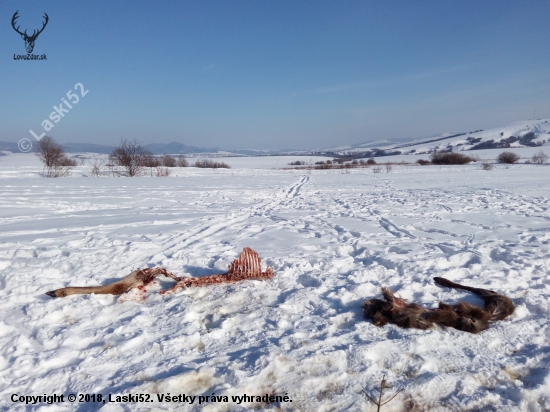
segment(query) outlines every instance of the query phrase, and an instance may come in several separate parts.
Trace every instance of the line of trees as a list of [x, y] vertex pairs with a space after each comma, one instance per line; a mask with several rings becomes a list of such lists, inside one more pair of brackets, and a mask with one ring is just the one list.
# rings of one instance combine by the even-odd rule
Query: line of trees
[[162, 170], [162, 167], [166, 168], [179, 167], [188, 167], [189, 165], [186, 158], [183, 155], [176, 158], [170, 155], [164, 155], [161, 157], [157, 157], [143, 147], [140, 142], [135, 139], [130, 140], [122, 139], [120, 144], [112, 149], [109, 159], [115, 165], [123, 168], [129, 177], [137, 176], [143, 173], [145, 168], [150, 168], [152, 176], [153, 169], [157, 169], [157, 176], [168, 176], [170, 172], [166, 169]]
[[[102, 169], [106, 165], [112, 174], [121, 172], [115, 171], [115, 167], [121, 168], [128, 177], [141, 176], [146, 168], [150, 168], [151, 177], [155, 169], [155, 176], [167, 176], [171, 174], [169, 168], [178, 167], [188, 167], [189, 163], [184, 156], [175, 157], [170, 155], [156, 156], [144, 148], [142, 144], [136, 139], [128, 140], [123, 138], [118, 146], [113, 147], [107, 162], [96, 159], [91, 162], [91, 176], [99, 176], [103, 174]], [[46, 177], [60, 177], [70, 175], [71, 167], [76, 166], [76, 161], [68, 157], [62, 146], [55, 141], [52, 137], [46, 136], [39, 141], [37, 155], [44, 165]], [[194, 166], [201, 168], [230, 168], [226, 163], [200, 159], [195, 162]]]

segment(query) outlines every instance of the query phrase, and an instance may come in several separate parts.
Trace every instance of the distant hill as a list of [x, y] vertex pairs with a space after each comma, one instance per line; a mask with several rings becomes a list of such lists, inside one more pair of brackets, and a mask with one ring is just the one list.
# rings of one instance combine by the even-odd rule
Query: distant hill
[[[21, 152], [18, 147], [18, 143], [16, 142], [8, 142], [0, 141], [0, 151], [7, 151], [15, 153], [19, 153]], [[34, 151], [35, 147], [33, 147], [32, 151]]]
[[448, 133], [424, 139], [412, 139], [408, 141], [391, 142], [379, 141], [350, 146], [342, 146], [323, 150], [322, 153], [348, 156], [349, 155], [361, 157], [407, 154], [421, 154], [432, 153], [436, 151], [470, 151], [474, 150], [531, 147], [550, 145], [550, 118], [515, 122], [505, 126], [497, 127], [486, 130], [477, 130], [464, 133]]
[[[206, 148], [190, 146], [178, 142], [166, 143], [153, 143], [144, 145], [145, 149], [156, 155], [169, 154], [199, 154], [223, 156], [239, 155], [244, 156], [262, 156], [291, 154], [296, 155], [314, 155], [365, 157], [372, 157], [392, 155], [424, 154], [439, 151], [468, 151], [473, 150], [531, 147], [550, 145], [550, 119], [539, 119], [515, 122], [505, 126], [496, 127], [491, 129], [457, 133], [447, 133], [422, 139], [415, 139], [401, 138], [390, 141], [386, 140], [377, 140], [353, 145], [311, 150], [264, 150], [244, 149], [225, 151], [221, 151], [217, 148]], [[105, 154], [111, 153], [112, 146], [84, 143], [63, 143], [62, 145], [68, 153], [80, 153], [85, 152]], [[0, 151], [20, 152], [17, 142], [0, 142]], [[33, 152], [38, 144], [33, 140]]]

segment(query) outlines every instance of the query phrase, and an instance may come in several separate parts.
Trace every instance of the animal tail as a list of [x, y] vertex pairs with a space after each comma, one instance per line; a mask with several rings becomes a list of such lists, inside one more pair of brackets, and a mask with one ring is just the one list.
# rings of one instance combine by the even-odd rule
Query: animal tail
[[439, 277], [433, 277], [434, 281], [438, 284], [442, 286], [457, 289], [465, 290], [473, 293], [480, 296], [493, 296], [498, 295], [497, 292], [490, 290], [479, 288], [475, 288], [453, 282], [445, 278]]

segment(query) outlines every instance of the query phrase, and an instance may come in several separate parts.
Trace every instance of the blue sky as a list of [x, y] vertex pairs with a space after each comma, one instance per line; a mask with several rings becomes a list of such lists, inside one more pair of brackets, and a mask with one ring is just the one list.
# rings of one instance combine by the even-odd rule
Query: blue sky
[[[534, 117], [550, 118], [550, 1], [344, 1], [284, 1], [86, 1], [5, 1], [0, 2], [0, 141], [15, 141], [43, 131], [41, 124], [79, 82], [90, 92], [71, 108], [48, 133], [60, 142], [87, 142], [113, 145], [123, 138], [136, 138], [145, 143], [177, 141], [200, 147], [276, 149], [285, 148], [316, 148], [384, 139], [425, 136], [487, 128]], [[14, 61], [14, 54], [26, 54], [23, 41], [11, 26], [11, 18], [18, 9], [20, 29], [39, 29], [44, 11], [49, 15], [49, 24], [36, 40], [34, 54], [47, 54], [47, 61]]]

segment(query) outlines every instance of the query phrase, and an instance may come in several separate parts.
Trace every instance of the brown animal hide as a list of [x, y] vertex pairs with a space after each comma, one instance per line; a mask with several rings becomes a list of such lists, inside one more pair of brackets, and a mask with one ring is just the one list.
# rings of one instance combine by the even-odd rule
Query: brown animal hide
[[469, 291], [481, 297], [485, 303], [483, 308], [462, 302], [455, 305], [450, 305], [440, 302], [438, 308], [428, 309], [413, 303], [407, 303], [402, 299], [394, 296], [393, 292], [386, 288], [381, 288], [384, 300], [372, 299], [364, 303], [363, 308], [364, 317], [372, 320], [374, 325], [381, 326], [392, 323], [404, 328], [410, 328], [427, 329], [437, 324], [472, 333], [478, 333], [488, 327], [490, 321], [501, 320], [512, 314], [515, 308], [511, 299], [491, 290], [476, 288], [458, 284], [444, 278], [437, 277], [433, 279], [438, 285]]
[[120, 295], [136, 287], [142, 289], [159, 276], [163, 276], [174, 280], [174, 284], [168, 291], [161, 291], [161, 293], [171, 293], [185, 288], [227, 283], [234, 283], [243, 280], [251, 279], [266, 280], [274, 276], [273, 268], [269, 267], [263, 273], [261, 269], [261, 260], [258, 254], [250, 248], [246, 247], [237, 259], [232, 262], [227, 273], [206, 276], [197, 278], [183, 277], [177, 277], [163, 268], [157, 268], [137, 269], [127, 276], [118, 281], [103, 286], [83, 287], [71, 287], [63, 288], [45, 293], [52, 297], [64, 297], [75, 294], [89, 294], [91, 293]]

